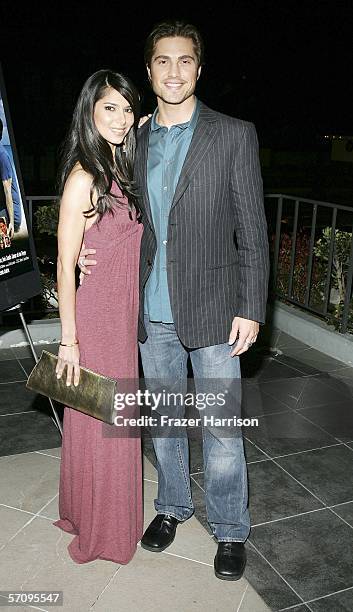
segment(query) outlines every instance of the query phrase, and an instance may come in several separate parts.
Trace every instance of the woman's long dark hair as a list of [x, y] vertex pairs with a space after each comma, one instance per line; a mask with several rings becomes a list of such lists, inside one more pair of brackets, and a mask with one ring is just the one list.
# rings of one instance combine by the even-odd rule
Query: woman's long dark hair
[[[124, 195], [128, 198], [130, 210], [134, 208], [138, 214], [137, 189], [133, 179], [133, 167], [136, 145], [136, 134], [140, 112], [140, 99], [137, 90], [130, 80], [121, 74], [108, 70], [100, 70], [88, 78], [83, 87], [76, 105], [71, 126], [63, 146], [58, 181], [60, 194], [62, 194], [67, 179], [75, 164], [79, 163], [83, 169], [92, 176], [93, 180], [90, 194], [91, 208], [83, 214], [88, 218], [98, 213], [99, 221], [105, 213], [113, 209], [113, 199], [118, 197], [111, 193], [112, 183], [116, 181]], [[95, 125], [94, 118], [94, 109], [96, 102], [102, 98], [109, 86], [119, 92], [127, 101], [131, 107], [134, 115], [134, 124], [125, 139], [124, 150], [122, 145], [116, 146], [114, 159], [109, 144], [100, 134]], [[93, 196], [95, 192], [98, 197], [97, 202], [93, 205]]]

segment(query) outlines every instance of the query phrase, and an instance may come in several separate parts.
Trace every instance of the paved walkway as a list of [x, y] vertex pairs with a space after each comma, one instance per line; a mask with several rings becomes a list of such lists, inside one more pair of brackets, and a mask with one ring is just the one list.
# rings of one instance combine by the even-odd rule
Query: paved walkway
[[[269, 610], [245, 578], [235, 583], [220, 581], [214, 577], [212, 564], [216, 545], [196, 518], [192, 517], [187, 523], [178, 527], [177, 538], [167, 551], [160, 554], [150, 553], [139, 547], [132, 561], [124, 567], [108, 561], [98, 561], [83, 565], [74, 564], [67, 552], [67, 546], [73, 537], [53, 527], [52, 521], [58, 519], [58, 487], [60, 448], [52, 449], [4, 457], [0, 458], [0, 483], [1, 493], [0, 516], [1, 529], [0, 550], [0, 581], [2, 590], [18, 591], [22, 590], [43, 591], [62, 590], [64, 594], [64, 607], [33, 607], [38, 610], [64, 610], [76, 612], [92, 610], [96, 612], [154, 612], [158, 611], [181, 612], [187, 611], [258, 612]], [[144, 486], [145, 526], [154, 517], [153, 500], [156, 496], [156, 471], [148, 459], [144, 458]], [[31, 607], [18, 607], [14, 610], [27, 610]]]
[[[165, 552], [157, 555], [139, 548], [132, 562], [126, 567], [102, 561], [80, 566], [72, 562], [66, 551], [71, 536], [58, 532], [50, 523], [56, 519], [60, 444], [60, 436], [49, 418], [50, 410], [47, 400], [25, 390], [25, 378], [34, 364], [26, 347], [0, 351], [0, 518], [2, 527], [0, 538], [0, 589], [63, 590], [65, 603], [62, 609], [77, 612], [89, 610], [141, 612], [157, 611], [184, 612], [191, 610], [256, 612], [262, 610], [302, 612], [353, 611], [353, 369], [275, 330], [267, 337], [262, 329], [263, 344], [242, 357], [244, 415], [258, 418], [260, 425], [244, 431], [249, 475], [252, 531], [247, 544], [248, 562], [245, 577], [237, 582], [226, 582], [215, 579], [212, 566], [216, 547], [207, 525], [204, 501], [202, 449], [198, 440], [191, 441], [191, 462], [193, 497], [196, 509], [194, 517], [178, 528], [176, 540]], [[153, 502], [156, 492], [155, 459], [150, 439], [144, 438], [145, 464], [145, 516], [146, 526], [154, 515]]]

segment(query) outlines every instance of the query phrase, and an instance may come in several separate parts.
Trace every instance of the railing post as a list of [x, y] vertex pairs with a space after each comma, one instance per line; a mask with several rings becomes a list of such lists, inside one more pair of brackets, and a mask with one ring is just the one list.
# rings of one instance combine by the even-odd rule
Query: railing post
[[278, 262], [281, 231], [282, 210], [283, 206], [283, 197], [282, 195], [278, 197], [277, 212], [276, 224], [275, 237], [274, 254], [273, 267], [273, 285], [274, 293], [276, 293], [277, 285], [277, 276]]
[[309, 254], [308, 270], [307, 283], [305, 297], [305, 306], [308, 306], [310, 297], [311, 289], [312, 265], [313, 267], [313, 253], [315, 238], [316, 226], [317, 208], [317, 204], [314, 204], [313, 208], [312, 221], [312, 225], [310, 241]]
[[342, 316], [341, 329], [341, 333], [346, 333], [347, 329], [349, 314], [349, 308], [351, 299], [352, 289], [353, 267], [353, 226], [352, 229], [352, 236], [350, 254], [347, 275], [345, 296], [343, 312]]
[[333, 210], [331, 226], [331, 237], [327, 268], [325, 289], [324, 302], [325, 306], [324, 307], [324, 313], [327, 314], [329, 301], [330, 291], [330, 284], [332, 268], [335, 239], [336, 224], [337, 214], [337, 206]]
[[291, 258], [290, 269], [288, 289], [287, 293], [288, 297], [292, 297], [292, 293], [293, 279], [295, 259], [296, 251], [297, 229], [298, 222], [299, 204], [299, 200], [295, 200], [295, 211], [293, 227], [292, 235], [291, 248]]

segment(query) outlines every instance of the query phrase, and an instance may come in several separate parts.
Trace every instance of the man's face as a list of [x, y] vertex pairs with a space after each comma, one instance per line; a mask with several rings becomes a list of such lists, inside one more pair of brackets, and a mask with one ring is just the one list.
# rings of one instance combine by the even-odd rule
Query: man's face
[[193, 43], [190, 38], [178, 37], [166, 37], [159, 40], [156, 45], [154, 51], [151, 61], [151, 66], [147, 69], [154, 93], [165, 103], [179, 105], [194, 94], [196, 83], [201, 71], [201, 67], [197, 68], [197, 58], [193, 47]]

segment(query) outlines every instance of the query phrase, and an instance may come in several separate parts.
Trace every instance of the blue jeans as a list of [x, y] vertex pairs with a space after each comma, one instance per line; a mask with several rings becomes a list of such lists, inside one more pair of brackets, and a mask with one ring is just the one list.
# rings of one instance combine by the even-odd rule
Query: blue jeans
[[[248, 509], [248, 494], [247, 471], [244, 453], [242, 436], [219, 437], [212, 428], [202, 426], [205, 494], [207, 518], [213, 533], [218, 541], [246, 541], [250, 531], [250, 519]], [[141, 358], [147, 387], [152, 392], [154, 387], [166, 387], [166, 381], [170, 382], [168, 391], [185, 394], [187, 390], [187, 361], [190, 354], [195, 384], [196, 394], [205, 379], [221, 379], [224, 384], [236, 378], [240, 384], [240, 366], [238, 357], [230, 358], [231, 346], [225, 344], [189, 350], [180, 342], [173, 324], [153, 323], [145, 315], [145, 324], [148, 337], [144, 343], [140, 343]], [[156, 512], [169, 514], [181, 521], [188, 519], [194, 512], [190, 483], [188, 438], [186, 433], [154, 436], [152, 428], [153, 443], [157, 459], [158, 483], [158, 497], [155, 501]], [[184, 414], [184, 405], [179, 407], [157, 408], [160, 413], [171, 413], [178, 418]]]

